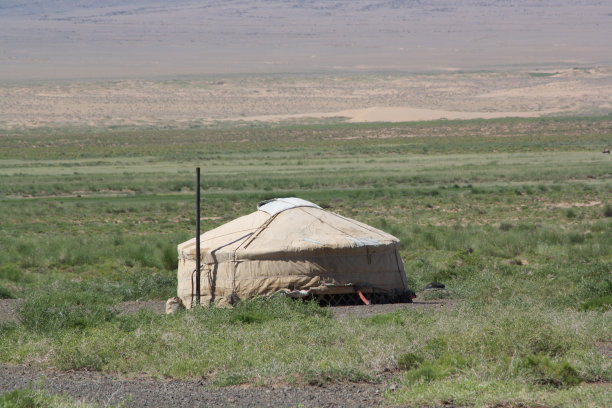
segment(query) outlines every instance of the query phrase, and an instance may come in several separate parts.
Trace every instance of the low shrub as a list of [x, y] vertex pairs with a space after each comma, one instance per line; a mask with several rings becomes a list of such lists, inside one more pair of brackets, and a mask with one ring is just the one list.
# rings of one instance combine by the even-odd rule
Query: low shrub
[[585, 234], [578, 232], [570, 232], [568, 235], [568, 239], [571, 244], [579, 244], [584, 243], [586, 239]]
[[590, 299], [582, 303], [580, 309], [584, 311], [595, 310], [600, 311], [604, 311], [608, 309], [612, 309], [612, 295], [605, 295], [601, 296], [597, 296]]
[[2, 286], [0, 286], [0, 299], [13, 299], [14, 297], [10, 290]]
[[409, 383], [413, 383], [422, 381], [426, 382], [443, 379], [455, 373], [469, 365], [467, 359], [457, 354], [449, 353], [445, 353], [435, 360], [426, 360], [419, 363], [405, 374], [405, 378]]
[[17, 264], [13, 263], [8, 263], [0, 266], [0, 279], [2, 279], [14, 282], [19, 282], [26, 281], [27, 279], [22, 270]]
[[11, 391], [0, 395], [0, 406], [8, 408], [31, 408], [47, 406], [47, 399], [38, 392], [33, 390], [32, 388], [28, 388], [24, 389], [20, 389]]
[[98, 406], [75, 401], [66, 396], [49, 395], [47, 391], [43, 389], [36, 389], [29, 387], [22, 389], [18, 389], [0, 394], [0, 407], [7, 408], [64, 408], [77, 407], [84, 408]]
[[176, 248], [174, 245], [169, 245], [162, 248], [161, 261], [162, 259], [162, 265], [165, 270], [173, 271], [178, 268], [178, 256]]
[[387, 325], [391, 324], [393, 325], [404, 326], [404, 321], [398, 313], [388, 313], [386, 314], [381, 314], [373, 316], [364, 320], [367, 324], [376, 325]]
[[274, 318], [274, 317], [268, 314], [257, 311], [241, 310], [237, 311], [230, 316], [230, 323], [261, 323]]
[[276, 319], [297, 319], [314, 316], [325, 317], [331, 317], [331, 312], [326, 308], [322, 308], [314, 301], [297, 301], [285, 296], [280, 295], [269, 298], [261, 297], [240, 301], [234, 308], [228, 309], [222, 309], [211, 307], [202, 307], [201, 313], [207, 314], [209, 319], [220, 321], [224, 320], [228, 323], [232, 324], [239, 323], [247, 324], [254, 323], [260, 323]]
[[576, 369], [565, 360], [554, 361], [545, 355], [539, 354], [526, 357], [523, 361], [523, 367], [527, 370], [530, 377], [532, 377], [535, 383], [541, 385], [551, 385], [555, 387], [566, 387], [575, 386], [581, 383], [582, 381]]
[[0, 338], [1, 338], [5, 335], [7, 335], [17, 330], [19, 326], [18, 323], [14, 322], [7, 322], [0, 324]]
[[412, 353], [404, 353], [399, 356], [398, 361], [398, 365], [400, 369], [405, 370], [410, 370], [418, 367], [422, 363], [424, 359], [419, 355]]
[[409, 383], [412, 383], [420, 381], [428, 382], [441, 379], [446, 377], [449, 373], [445, 368], [435, 364], [429, 361], [426, 361], [413, 370], [406, 373], [405, 378]]
[[594, 263], [591, 270], [583, 278], [577, 294], [581, 298], [580, 309], [584, 311], [591, 310], [605, 310], [612, 306], [612, 278], [609, 276], [612, 271], [612, 265], [601, 263]]

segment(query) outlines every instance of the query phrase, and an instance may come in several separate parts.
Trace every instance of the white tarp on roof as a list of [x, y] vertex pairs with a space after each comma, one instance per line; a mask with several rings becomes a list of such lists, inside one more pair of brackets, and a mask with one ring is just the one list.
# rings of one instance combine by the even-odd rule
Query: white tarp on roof
[[298, 198], [292, 197], [287, 198], [279, 198], [271, 200], [267, 200], [258, 204], [258, 210], [266, 212], [271, 215], [274, 215], [282, 211], [293, 208], [300, 207], [305, 207], [322, 208], [317, 205], [311, 202]]

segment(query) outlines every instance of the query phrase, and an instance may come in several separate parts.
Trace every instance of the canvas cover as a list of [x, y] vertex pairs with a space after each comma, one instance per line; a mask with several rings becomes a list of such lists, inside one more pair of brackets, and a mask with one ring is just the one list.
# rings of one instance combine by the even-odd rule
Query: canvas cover
[[[325, 210], [314, 204], [298, 198], [283, 198], [260, 203], [258, 210], [220, 226], [201, 235], [200, 251], [201, 255], [201, 304], [212, 302], [218, 305], [224, 305], [231, 294], [243, 299], [259, 295], [270, 295], [280, 291], [307, 294], [327, 294], [355, 292], [356, 288], [365, 292], [371, 292], [395, 294], [409, 290], [402, 261], [399, 255], [399, 240], [391, 235], [365, 224]], [[195, 299], [195, 238], [179, 245], [178, 294], [186, 307], [191, 308]]]

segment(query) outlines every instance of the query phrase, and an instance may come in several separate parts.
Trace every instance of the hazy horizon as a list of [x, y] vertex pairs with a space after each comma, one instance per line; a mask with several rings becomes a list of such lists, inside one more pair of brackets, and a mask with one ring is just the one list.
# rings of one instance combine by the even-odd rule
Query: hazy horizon
[[260, 0], [254, 1], [180, 1], [110, 0], [101, 5], [93, 0], [62, 0], [49, 3], [37, 0], [4, 0], [0, 5], [0, 80], [181, 76], [185, 75], [395, 71], [404, 72], [607, 65], [612, 65], [612, 6], [594, 0], [488, 1], [479, 0], [391, 1], [358, 0], [349, 2]]

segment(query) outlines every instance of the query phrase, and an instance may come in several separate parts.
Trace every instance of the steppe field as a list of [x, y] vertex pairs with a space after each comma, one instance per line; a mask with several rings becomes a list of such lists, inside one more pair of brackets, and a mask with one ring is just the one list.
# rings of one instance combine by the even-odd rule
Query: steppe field
[[[210, 404], [313, 406], [369, 405], [451, 406], [606, 406], [611, 401], [612, 349], [612, 159], [601, 151], [612, 144], [612, 118], [607, 114], [485, 119], [355, 123], [342, 116], [273, 120], [225, 120], [188, 124], [181, 122], [135, 124], [103, 123], [107, 108], [93, 109], [86, 100], [72, 104], [102, 123], [64, 122], [62, 117], [44, 127], [21, 123], [6, 126], [0, 137], [1, 245], [0, 259], [2, 388], [12, 391], [1, 398], [28, 398], [59, 406], [88, 403], [169, 406], [175, 401]], [[365, 312], [345, 313], [282, 299], [245, 301], [232, 310], [204, 309], [170, 316], [160, 314], [165, 300], [176, 293], [177, 244], [194, 235], [195, 166], [202, 167], [202, 228], [206, 230], [253, 211], [258, 200], [297, 195], [338, 213], [373, 225], [400, 237], [407, 276], [418, 296], [415, 304]], [[520, 87], [559, 87], [576, 76], [596, 75], [602, 86], [592, 88], [595, 95], [610, 82], [606, 75], [572, 71], [543, 76], [521, 73], [487, 75], [521, 78]], [[80, 99], [87, 89], [118, 86], [102, 82], [70, 85], [63, 100]], [[219, 86], [216, 79], [187, 84], [156, 83], [152, 86], [197, 91]], [[227, 79], [225, 83], [268, 81], [270, 90], [287, 86], [288, 78], [270, 79]], [[287, 97], [278, 101], [277, 109], [249, 114], [278, 114], [281, 106], [291, 112], [302, 110]], [[507, 111], [546, 102], [523, 94]], [[430, 281], [444, 282], [445, 291], [421, 292]], [[475, 76], [456, 74], [455, 87]], [[358, 83], [384, 81], [375, 76], [358, 78]], [[415, 84], [419, 79], [408, 75], [394, 80]], [[52, 398], [38, 389], [71, 395]], [[317, 95], [294, 102], [317, 104]], [[229, 119], [240, 104], [227, 104]], [[163, 110], [164, 102], [153, 102], [151, 110]], [[32, 94], [49, 85], [27, 87]], [[42, 377], [35, 389], [22, 388]]]
[[[116, 0], [103, 7], [92, 1], [26, 2], [8, 0], [0, 8], [0, 407], [376, 407], [604, 408], [612, 406], [612, 155], [612, 115], [611, 6], [595, 1], [468, 1], [460, 8], [451, 1], [336, 2], [245, 1], [216, 2]], [[232, 309], [205, 307], [164, 315], [165, 300], [176, 295], [177, 245], [195, 235], [195, 167], [202, 168], [202, 230], [209, 230], [255, 210], [259, 200], [296, 196], [398, 236], [408, 281], [417, 295], [412, 304], [330, 307], [278, 297], [244, 300]], [[444, 290], [424, 291], [426, 284], [444, 282]]]

